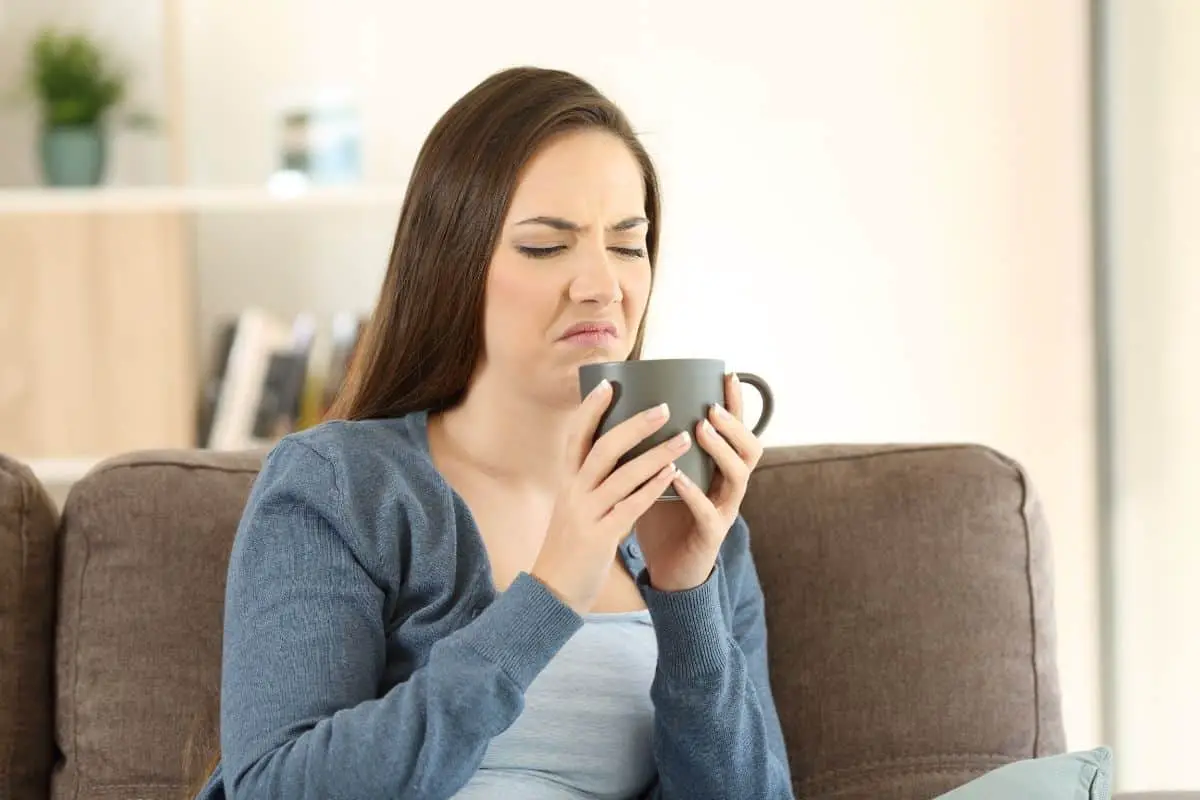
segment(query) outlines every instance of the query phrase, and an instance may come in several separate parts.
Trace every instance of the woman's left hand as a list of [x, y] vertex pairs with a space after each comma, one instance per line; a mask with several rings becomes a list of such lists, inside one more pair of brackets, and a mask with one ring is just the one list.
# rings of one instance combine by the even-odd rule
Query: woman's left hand
[[725, 377], [725, 408], [713, 406], [707, 419], [699, 424], [694, 434], [696, 442], [713, 457], [717, 470], [707, 495], [680, 471], [672, 484], [683, 502], [659, 501], [640, 518], [637, 528], [637, 537], [644, 556], [651, 586], [660, 591], [682, 591], [703, 584], [712, 572], [721, 546], [737, 516], [752, 472], [762, 456], [763, 446], [742, 421], [743, 401], [740, 383], [733, 373]]

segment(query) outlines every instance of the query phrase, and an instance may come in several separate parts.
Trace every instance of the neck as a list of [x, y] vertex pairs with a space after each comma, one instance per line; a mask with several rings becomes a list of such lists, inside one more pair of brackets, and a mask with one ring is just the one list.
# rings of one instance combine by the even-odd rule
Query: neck
[[497, 391], [481, 383], [474, 386], [460, 405], [439, 415], [435, 424], [441, 427], [439, 435], [450, 453], [493, 477], [509, 482], [543, 488], [550, 492], [556, 490], [567, 467], [565, 455], [572, 409], [551, 407], [511, 391]]

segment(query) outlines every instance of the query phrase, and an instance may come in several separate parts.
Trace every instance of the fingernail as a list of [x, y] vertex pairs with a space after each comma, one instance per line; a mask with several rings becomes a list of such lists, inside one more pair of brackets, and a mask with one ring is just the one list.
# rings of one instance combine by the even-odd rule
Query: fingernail
[[738, 385], [740, 382], [738, 377], [735, 372], [730, 372], [730, 376], [734, 385]]
[[654, 421], [665, 420], [668, 416], [669, 411], [667, 403], [663, 403], [647, 411], [646, 415], [649, 420]]
[[685, 450], [690, 440], [689, 434], [685, 431], [676, 435], [670, 442], [669, 449], [678, 450]]
[[602, 379], [593, 389], [590, 394], [597, 395], [607, 390], [611, 385], [607, 379]]
[[727, 409], [723, 406], [719, 404], [714, 404], [712, 407], [718, 416], [724, 418], [728, 418], [731, 416]]
[[661, 477], [674, 479], [678, 473], [678, 469], [673, 462], [665, 467], [661, 473]]
[[675, 479], [684, 484], [690, 484], [691, 482], [686, 473], [681, 470], [677, 470], [675, 477]]
[[703, 420], [702, 426], [704, 429], [705, 433], [711, 436], [715, 436], [716, 434], [715, 430], [711, 424], [707, 420]]

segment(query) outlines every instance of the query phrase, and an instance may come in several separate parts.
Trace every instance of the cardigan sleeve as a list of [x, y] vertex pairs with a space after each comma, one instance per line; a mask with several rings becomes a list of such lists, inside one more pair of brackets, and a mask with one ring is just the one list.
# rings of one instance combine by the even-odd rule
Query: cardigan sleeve
[[[705, 583], [683, 592], [658, 592], [650, 586], [645, 571], [638, 579], [654, 622], [659, 647], [658, 666], [650, 694], [655, 708], [654, 751], [659, 779], [647, 796], [649, 800], [690, 800], [702, 798], [756, 798], [762, 800], [793, 798], [787, 754], [769, 683], [764, 599], [750, 553], [748, 531], [740, 516], [730, 533], [718, 564]], [[731, 613], [728, 618], [723, 610], [721, 585], [727, 586]]]

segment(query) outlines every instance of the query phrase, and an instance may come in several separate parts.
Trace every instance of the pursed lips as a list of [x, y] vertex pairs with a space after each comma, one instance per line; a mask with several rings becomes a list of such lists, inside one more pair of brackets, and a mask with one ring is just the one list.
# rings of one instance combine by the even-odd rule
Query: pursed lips
[[610, 323], [583, 323], [570, 326], [559, 340], [577, 344], [594, 345], [608, 342], [617, 339], [617, 331], [616, 326]]

